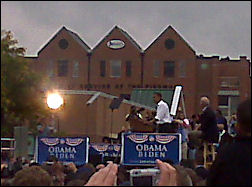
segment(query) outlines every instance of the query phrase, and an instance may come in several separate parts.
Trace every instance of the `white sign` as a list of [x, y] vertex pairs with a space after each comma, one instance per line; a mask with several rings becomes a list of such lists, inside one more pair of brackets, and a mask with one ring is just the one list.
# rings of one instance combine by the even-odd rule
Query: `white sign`
[[182, 88], [182, 86], [176, 86], [173, 97], [172, 103], [171, 110], [170, 114], [174, 116], [176, 115], [176, 113], [179, 101], [180, 95]]
[[122, 40], [118, 40], [114, 39], [116, 40], [111, 40], [107, 42], [107, 46], [112, 49], [120, 49], [124, 47], [125, 45], [125, 44]]

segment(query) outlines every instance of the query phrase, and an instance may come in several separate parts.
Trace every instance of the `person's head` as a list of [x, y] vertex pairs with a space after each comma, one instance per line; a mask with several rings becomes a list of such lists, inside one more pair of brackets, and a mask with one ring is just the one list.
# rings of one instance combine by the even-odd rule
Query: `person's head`
[[160, 102], [161, 99], [162, 101], [162, 94], [158, 92], [155, 92], [153, 96], [153, 99], [156, 104]]
[[186, 171], [184, 167], [182, 166], [177, 165], [173, 167], [177, 168], [176, 169], [177, 173], [177, 185], [180, 186], [192, 186], [192, 180], [189, 175]]
[[183, 167], [188, 168], [195, 169], [196, 167], [196, 165], [195, 160], [191, 159], [182, 159], [180, 163]]
[[130, 113], [135, 113], [136, 111], [136, 107], [135, 106], [131, 106], [130, 109]]
[[232, 120], [236, 121], [237, 119], [237, 117], [235, 113], [233, 113], [231, 117]]
[[19, 156], [16, 158], [16, 162], [22, 162], [22, 158], [23, 157]]
[[193, 114], [191, 118], [193, 119], [191, 120], [196, 120], [197, 118], [196, 114]]
[[9, 177], [10, 175], [9, 168], [8, 170], [8, 165], [6, 164], [1, 164], [1, 179], [4, 179]]
[[183, 112], [182, 111], [178, 113], [178, 119], [183, 120], [185, 119], [185, 116]]
[[199, 177], [200, 177], [204, 180], [208, 177], [208, 173], [209, 173], [207, 169], [203, 167], [197, 167], [195, 170], [195, 171]]
[[88, 181], [92, 175], [96, 172], [96, 168], [91, 164], [89, 163], [87, 164], [86, 164], [78, 169], [77, 173], [76, 174], [76, 179], [80, 179], [86, 181]]
[[217, 124], [218, 129], [222, 131], [223, 129], [224, 131], [224, 124]]
[[216, 117], [222, 117], [222, 113], [221, 110], [217, 109], [216, 112]]
[[103, 137], [102, 142], [105, 143], [110, 143], [110, 141], [109, 137]]
[[185, 168], [185, 170], [190, 177], [192, 181], [192, 185], [194, 186], [198, 186], [196, 185], [203, 179], [197, 175], [197, 174], [193, 169], [189, 168]]
[[192, 121], [196, 123], [198, 122], [199, 118], [198, 114], [193, 114], [192, 117]]
[[65, 172], [68, 172], [66, 173], [71, 172], [76, 173], [78, 169], [77, 169], [76, 165], [72, 162], [70, 163], [68, 163], [65, 167]]
[[208, 97], [204, 96], [205, 97], [201, 97], [200, 101], [200, 105], [202, 109], [203, 108], [209, 105], [210, 103], [210, 99], [209, 101]]
[[48, 162], [58, 162], [58, 158], [56, 156], [52, 155], [50, 157], [49, 155]]
[[15, 186], [51, 186], [53, 185], [53, 181], [51, 176], [44, 170], [41, 167], [37, 166], [31, 166], [33, 167], [28, 167], [21, 170], [16, 173], [13, 179], [13, 181], [12, 185]]
[[55, 162], [51, 167], [51, 173], [52, 171], [51, 175], [53, 175], [53, 181], [55, 185], [62, 185], [60, 186], [64, 185], [65, 176], [64, 171], [64, 166], [59, 162]]
[[238, 134], [241, 135], [247, 136], [251, 136], [251, 100], [249, 99], [240, 103], [237, 109], [237, 122], [236, 129]]

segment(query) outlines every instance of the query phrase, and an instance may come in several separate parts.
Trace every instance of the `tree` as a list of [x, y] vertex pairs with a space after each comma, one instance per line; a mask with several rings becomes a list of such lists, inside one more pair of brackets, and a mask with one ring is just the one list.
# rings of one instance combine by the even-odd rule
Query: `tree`
[[25, 50], [23, 47], [17, 47], [18, 42], [13, 36], [12, 32], [3, 30], [1, 33], [1, 136], [13, 136], [13, 127], [18, 125], [22, 125], [26, 120], [33, 122], [38, 115], [46, 116], [49, 114], [43, 100], [43, 94], [40, 90], [40, 86], [43, 80], [41, 75], [32, 71], [29, 66], [29, 62], [24, 58]]

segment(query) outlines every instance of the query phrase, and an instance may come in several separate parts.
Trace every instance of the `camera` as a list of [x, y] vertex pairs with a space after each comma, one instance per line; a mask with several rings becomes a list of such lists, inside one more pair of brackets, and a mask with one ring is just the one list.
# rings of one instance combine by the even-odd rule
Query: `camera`
[[130, 170], [130, 182], [131, 186], [157, 186], [159, 181], [160, 174], [160, 170], [158, 169], [153, 168], [149, 168], [147, 169], [134, 169]]

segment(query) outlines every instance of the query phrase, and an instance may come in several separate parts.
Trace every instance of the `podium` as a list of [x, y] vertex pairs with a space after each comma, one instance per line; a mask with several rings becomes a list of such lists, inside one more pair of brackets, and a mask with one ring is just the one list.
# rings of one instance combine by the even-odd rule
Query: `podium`
[[130, 119], [129, 121], [131, 130], [132, 132], [147, 133], [153, 133], [154, 131], [155, 126], [154, 128], [154, 126], [145, 124], [143, 120], [139, 119]]

